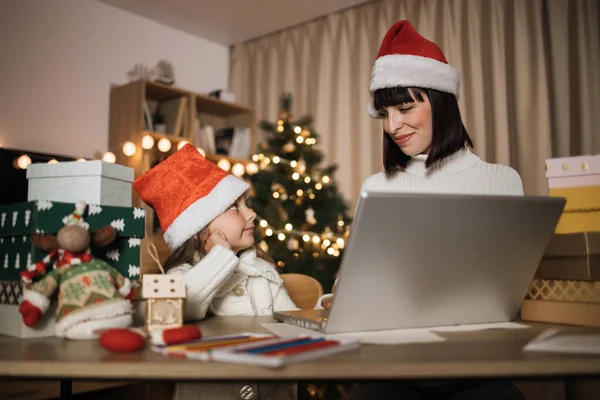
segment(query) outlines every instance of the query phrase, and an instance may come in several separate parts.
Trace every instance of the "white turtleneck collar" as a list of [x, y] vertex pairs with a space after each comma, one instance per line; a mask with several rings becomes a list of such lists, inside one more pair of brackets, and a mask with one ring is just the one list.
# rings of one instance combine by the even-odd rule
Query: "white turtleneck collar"
[[423, 154], [412, 156], [407, 166], [404, 171], [413, 175], [426, 178], [434, 178], [447, 176], [462, 172], [472, 167], [480, 161], [480, 158], [474, 154], [469, 149], [464, 148], [443, 160], [435, 165], [428, 168], [425, 165], [428, 155]]

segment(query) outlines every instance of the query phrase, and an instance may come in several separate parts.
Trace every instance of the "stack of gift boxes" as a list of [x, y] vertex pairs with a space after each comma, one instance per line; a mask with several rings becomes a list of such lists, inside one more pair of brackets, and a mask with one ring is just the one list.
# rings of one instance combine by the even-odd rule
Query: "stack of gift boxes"
[[88, 205], [84, 218], [91, 230], [110, 224], [116, 229], [117, 239], [106, 247], [92, 250], [92, 254], [113, 266], [125, 277], [137, 282], [140, 277], [140, 247], [145, 228], [145, 209], [132, 207], [132, 186], [134, 171], [130, 168], [101, 161], [67, 162], [55, 164], [32, 164], [27, 169], [28, 189], [28, 201], [0, 206], [0, 322], [0, 334], [21, 337], [41, 337], [54, 335], [54, 312], [51, 308], [33, 329], [22, 324], [19, 308], [22, 292], [20, 273], [33, 263], [42, 259], [46, 254], [31, 244], [30, 238], [32, 233], [55, 233], [64, 225], [63, 218], [73, 212], [76, 202], [84, 200]]
[[521, 314], [524, 320], [600, 327], [600, 155], [549, 159], [546, 163], [546, 173], [549, 189], [549, 196], [566, 197], [566, 204], [553, 236], [549, 244], [524, 301]]

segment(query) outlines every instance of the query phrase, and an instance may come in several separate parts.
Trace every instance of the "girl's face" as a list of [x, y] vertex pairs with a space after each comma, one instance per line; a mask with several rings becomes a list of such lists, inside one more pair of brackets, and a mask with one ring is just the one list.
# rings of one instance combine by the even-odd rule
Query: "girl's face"
[[[380, 112], [382, 117], [382, 121], [383, 129], [399, 147], [403, 153], [409, 156], [414, 156], [420, 154], [427, 154], [431, 146], [432, 140], [432, 121], [431, 106], [429, 100], [426, 95], [422, 92], [423, 102], [414, 101], [407, 103], [383, 108]], [[411, 89], [411, 94], [414, 100], [414, 94]]]
[[249, 248], [254, 245], [254, 221], [257, 214], [246, 205], [245, 198], [242, 197], [224, 213], [213, 220], [208, 226], [209, 234], [217, 230], [222, 232], [235, 253]]

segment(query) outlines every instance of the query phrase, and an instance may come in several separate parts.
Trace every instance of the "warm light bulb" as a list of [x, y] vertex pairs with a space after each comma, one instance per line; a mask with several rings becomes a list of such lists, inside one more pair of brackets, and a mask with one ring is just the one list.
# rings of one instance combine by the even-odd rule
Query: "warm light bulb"
[[158, 142], [157, 146], [158, 148], [161, 152], [168, 152], [171, 148], [172, 145], [170, 140], [167, 138], [161, 138]]
[[300, 176], [299, 173], [295, 172], [292, 175], [292, 179], [297, 180], [298, 180]]
[[268, 222], [265, 220], [261, 220], [259, 223], [260, 226], [262, 227], [266, 227], [268, 226]]
[[300, 144], [304, 142], [304, 138], [302, 136], [298, 136], [296, 139], [296, 142]]
[[298, 197], [299, 196], [300, 197], [301, 195], [302, 197], [304, 193], [302, 189], [298, 189], [296, 193]]
[[305, 183], [310, 183], [311, 179], [309, 176], [306, 176], [304, 180]]
[[344, 226], [344, 222], [345, 221], [342, 220], [338, 221], [338, 226], [340, 226], [340, 227]]
[[258, 155], [256, 154], [255, 153], [252, 157], [252, 159], [254, 162], [258, 162], [260, 159]]
[[258, 168], [259, 169], [257, 164], [251, 162], [246, 165], [246, 172], [250, 175], [252, 175], [258, 172]]
[[290, 166], [293, 168], [295, 168], [297, 165], [298, 164], [297, 161], [293, 160], [290, 162]]
[[279, 132], [283, 132], [284, 128], [282, 125], [280, 125], [277, 127], [277, 131]]
[[147, 134], [143, 136], [142, 139], [141, 145], [143, 149], [147, 150], [151, 149], [154, 145], [155, 141], [153, 137], [150, 135]]
[[332, 243], [327, 239], [326, 238], [323, 242], [323, 245], [326, 247], [330, 245]]
[[278, 164], [280, 161], [280, 157], [276, 156], [275, 155], [272, 159], [272, 160], [274, 164]]
[[269, 230], [268, 228], [265, 232], [265, 234], [268, 236], [272, 236], [273, 234], [273, 230], [269, 228]]
[[278, 239], [281, 241], [285, 240], [285, 234], [281, 233], [278, 234]]
[[296, 126], [294, 127], [294, 131], [296, 134], [300, 134], [302, 132], [302, 128], [300, 126]]
[[324, 183], [328, 183], [330, 182], [330, 178], [328, 176], [324, 176], [323, 175], [322, 180]]
[[244, 175], [245, 169], [244, 165], [240, 163], [237, 163], [233, 165], [232, 170], [233, 175], [238, 176], [236, 177], [241, 177]]
[[133, 142], [129, 141], [128, 141], [124, 143], [122, 149], [123, 153], [127, 156], [133, 156], [135, 153], [137, 149], [135, 144]]
[[55, 164], [59, 162], [55, 159], [52, 159], [48, 161], [48, 164]]
[[271, 160], [269, 157], [265, 157], [263, 160], [263, 163], [266, 165], [270, 164]]
[[220, 160], [219, 160], [217, 164], [220, 168], [226, 171], [229, 171], [231, 167], [230, 161], [224, 158]]
[[322, 185], [321, 183], [317, 183], [315, 186], [315, 187], [317, 190], [321, 190], [322, 189]]
[[341, 247], [342, 247], [346, 244], [345, 243], [343, 238], [338, 238], [336, 241], [337, 244]]
[[291, 231], [293, 228], [292, 224], [291, 223], [287, 223], [285, 226], [285, 228], [287, 231]]
[[320, 237], [315, 235], [312, 239], [315, 244], [319, 243], [320, 241]]
[[333, 248], [329, 248], [328, 247], [327, 252], [329, 255], [333, 255], [335, 251]]
[[105, 152], [103, 155], [102, 160], [109, 163], [115, 163], [116, 161], [116, 156], [114, 153], [110, 152]]
[[278, 120], [277, 123], [279, 125], [283, 125], [284, 123], [284, 121], [282, 120]]
[[184, 140], [183, 140], [178, 143], [177, 148], [179, 150], [187, 144], [189, 143], [188, 141]]
[[308, 234], [304, 234], [302, 237], [303, 241], [306, 242], [310, 241], [310, 236]]
[[206, 157], [206, 151], [203, 149], [199, 147], [196, 148], [199, 153], [204, 157]]
[[27, 168], [31, 163], [31, 158], [27, 155], [21, 155], [17, 160], [17, 166], [22, 169], [27, 169]]
[[278, 199], [280, 197], [280, 193], [278, 192], [273, 192], [272, 196], [274, 197], [272, 198]]
[[315, 199], [315, 196], [312, 192], [309, 196], [309, 199]]

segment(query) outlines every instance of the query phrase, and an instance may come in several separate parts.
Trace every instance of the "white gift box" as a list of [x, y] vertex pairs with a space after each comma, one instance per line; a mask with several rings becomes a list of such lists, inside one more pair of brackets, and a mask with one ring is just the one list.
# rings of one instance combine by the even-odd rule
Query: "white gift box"
[[90, 204], [128, 207], [132, 207], [132, 184], [134, 177], [134, 169], [124, 166], [96, 160], [81, 162], [63, 162], [52, 164], [32, 164], [27, 168], [28, 190], [28, 201], [43, 200], [72, 203], [83, 200]]

